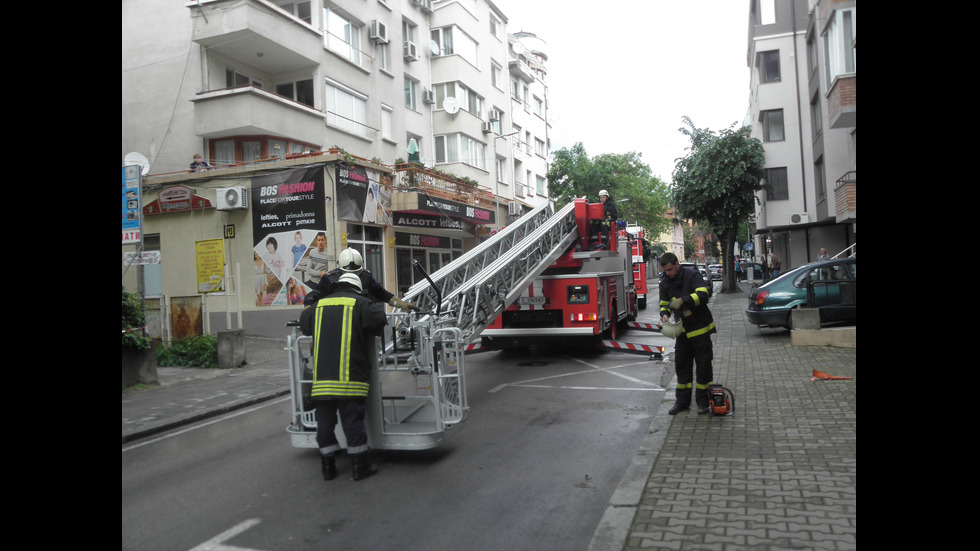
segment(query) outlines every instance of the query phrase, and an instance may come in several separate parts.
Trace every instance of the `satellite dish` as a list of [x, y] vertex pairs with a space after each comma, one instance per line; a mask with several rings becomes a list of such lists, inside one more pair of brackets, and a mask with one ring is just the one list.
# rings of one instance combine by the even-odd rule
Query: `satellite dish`
[[443, 108], [447, 113], [451, 115], [455, 115], [460, 109], [458, 100], [452, 96], [447, 96], [443, 101]]
[[131, 152], [125, 156], [124, 161], [125, 166], [133, 165], [137, 165], [141, 167], [141, 174], [145, 176], [149, 173], [150, 164], [146, 157], [139, 153], [135, 152]]
[[520, 55], [524, 53], [525, 52], [525, 48], [523, 44], [519, 42], [514, 42], [512, 46], [512, 48], [515, 54]]
[[436, 56], [440, 55], [440, 48], [438, 43], [434, 40], [430, 40], [429, 45], [430, 52], [432, 56]]

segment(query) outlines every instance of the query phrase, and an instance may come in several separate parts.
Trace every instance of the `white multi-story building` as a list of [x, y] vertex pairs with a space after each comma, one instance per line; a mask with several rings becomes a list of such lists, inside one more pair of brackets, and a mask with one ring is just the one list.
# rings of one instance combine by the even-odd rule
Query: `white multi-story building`
[[[310, 166], [322, 168], [315, 181], [323, 180], [323, 214], [312, 223], [327, 234], [329, 255], [349, 245], [359, 249], [376, 278], [391, 291], [404, 291], [417, 279], [411, 260], [419, 260], [431, 273], [529, 209], [547, 201], [548, 137], [544, 43], [529, 33], [508, 34], [506, 15], [490, 0], [195, 0], [182, 3], [128, 0], [122, 4], [122, 158], [144, 159], [142, 241], [125, 247], [161, 250], [161, 262], [123, 276], [128, 288], [145, 283], [147, 296], [192, 296], [201, 292], [194, 268], [194, 243], [223, 238], [225, 265], [257, 263], [262, 253], [257, 193], [252, 193], [245, 208], [224, 209], [217, 194], [228, 189], [257, 192], [275, 174], [290, 174]], [[368, 198], [353, 198], [339, 181], [350, 165], [368, 185]], [[268, 304], [246, 297], [243, 310], [268, 310], [284, 304], [282, 293]], [[215, 167], [205, 173], [187, 170], [196, 153]], [[295, 281], [307, 275], [297, 270]], [[294, 282], [282, 280], [284, 290]]]
[[785, 269], [816, 260], [820, 248], [825, 248], [830, 256], [856, 253], [856, 0], [752, 0], [750, 5], [748, 59], [751, 70], [750, 114], [754, 137], [762, 141], [765, 149], [765, 180], [772, 188], [772, 192], [760, 192], [756, 216], [755, 256], [774, 254]]

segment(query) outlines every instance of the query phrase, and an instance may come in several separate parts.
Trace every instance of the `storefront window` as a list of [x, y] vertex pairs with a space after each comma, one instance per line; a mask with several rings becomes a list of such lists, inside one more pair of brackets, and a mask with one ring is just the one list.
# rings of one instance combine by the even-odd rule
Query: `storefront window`
[[[418, 234], [402, 233], [396, 233], [396, 244], [409, 246], [398, 246], [395, 251], [396, 259], [396, 272], [398, 291], [399, 296], [404, 296], [411, 286], [419, 281], [424, 280], [424, 276], [414, 269], [414, 261], [418, 261], [430, 276], [462, 255], [462, 240]], [[415, 244], [426, 248], [414, 248]]]
[[385, 278], [383, 256], [383, 229], [378, 227], [348, 224], [348, 247], [358, 250], [361, 254], [364, 262], [364, 268], [370, 271], [375, 280], [384, 285]]

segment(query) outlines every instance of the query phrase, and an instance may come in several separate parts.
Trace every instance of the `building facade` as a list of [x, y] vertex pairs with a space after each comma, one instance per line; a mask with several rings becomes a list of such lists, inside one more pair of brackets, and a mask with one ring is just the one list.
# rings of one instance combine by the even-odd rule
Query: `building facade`
[[749, 113], [753, 136], [763, 142], [765, 150], [765, 179], [771, 190], [758, 193], [754, 250], [747, 255], [759, 260], [772, 254], [781, 262], [784, 270], [816, 260], [822, 247], [830, 254], [845, 256], [856, 253], [856, 0], [751, 0], [747, 60], [751, 70], [751, 84]]
[[[303, 248], [308, 257], [318, 233], [325, 233], [330, 264], [343, 247], [358, 247], [376, 278], [390, 291], [403, 294], [420, 276], [412, 267], [416, 259], [430, 274], [528, 210], [548, 201], [546, 181], [548, 150], [546, 56], [542, 41], [530, 33], [508, 33], [508, 18], [489, 0], [208, 0], [180, 3], [128, 0], [123, 3], [122, 157], [143, 159], [140, 242], [124, 243], [123, 251], [159, 251], [159, 262], [124, 272], [123, 286], [161, 299], [164, 336], [172, 297], [199, 298], [208, 322], [226, 319], [225, 311], [239, 309], [216, 298], [226, 291], [241, 294], [244, 313], [290, 312], [306, 278], [302, 254], [289, 258], [284, 246]], [[221, 241], [224, 263], [233, 277], [217, 292], [209, 292], [199, 276], [202, 242]], [[205, 172], [190, 172], [188, 166], [196, 153], [213, 167]], [[264, 244], [270, 236], [278, 239], [274, 261]], [[272, 277], [267, 270], [282, 261], [287, 266]], [[244, 272], [235, 288], [235, 266]], [[270, 282], [259, 291], [259, 274]], [[242, 201], [228, 206], [228, 193]]]

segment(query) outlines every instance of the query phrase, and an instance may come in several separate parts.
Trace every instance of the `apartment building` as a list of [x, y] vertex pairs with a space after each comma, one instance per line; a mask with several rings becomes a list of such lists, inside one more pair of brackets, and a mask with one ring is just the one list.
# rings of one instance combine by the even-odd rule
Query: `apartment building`
[[[490, 0], [195, 0], [182, 3], [128, 0], [122, 5], [122, 164], [141, 158], [140, 236], [126, 232], [126, 179], [124, 170], [124, 251], [159, 251], [160, 262], [125, 272], [124, 285], [161, 299], [165, 311], [169, 297], [198, 297], [212, 315], [226, 309], [223, 300], [206, 300], [236, 287], [231, 282], [209, 287], [197, 274], [200, 242], [220, 241], [225, 267], [246, 271], [239, 283], [245, 313], [289, 308], [309, 280], [301, 253], [274, 277], [269, 275], [268, 237], [277, 237], [276, 265], [289, 247], [306, 248], [307, 256], [319, 231], [326, 233], [328, 257], [349, 246], [359, 249], [376, 278], [389, 290], [403, 292], [420, 276], [411, 268], [415, 259], [432, 273], [524, 212], [548, 201], [546, 181], [548, 146], [546, 59], [543, 42], [529, 32], [508, 33], [508, 17]], [[301, 190], [288, 213], [262, 194]], [[187, 170], [194, 154], [200, 154], [214, 168], [200, 173]], [[270, 282], [251, 293], [252, 264]], [[229, 207], [228, 197], [240, 200]]]
[[840, 253], [845, 256], [856, 252], [856, 0], [751, 0], [750, 7], [747, 60], [751, 69], [750, 114], [754, 137], [762, 141], [765, 149], [765, 178], [772, 191], [758, 193], [754, 250], [756, 259], [773, 253], [785, 269], [814, 261], [822, 247], [832, 256]]

